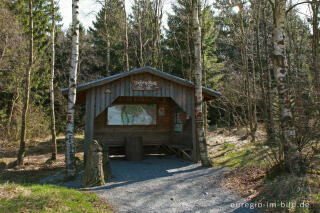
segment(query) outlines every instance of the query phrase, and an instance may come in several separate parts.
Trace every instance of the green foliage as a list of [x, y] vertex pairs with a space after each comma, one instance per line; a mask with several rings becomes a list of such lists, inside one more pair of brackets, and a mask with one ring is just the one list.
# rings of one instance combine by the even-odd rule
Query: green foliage
[[215, 27], [214, 18], [214, 14], [209, 6], [205, 6], [202, 11], [201, 15], [202, 21], [201, 20], [202, 48], [202, 68], [205, 73], [205, 80], [204, 84], [208, 87], [214, 89], [218, 89], [220, 85], [222, 79], [224, 75], [222, 71], [224, 66], [224, 63], [218, 63], [218, 59], [216, 55], [216, 45], [215, 43], [218, 36], [218, 31]]
[[[192, 6], [190, 1], [179, 0], [174, 4], [172, 5], [173, 13], [168, 15], [168, 28], [166, 31], [166, 38], [164, 41], [165, 45], [164, 54], [164, 64], [165, 70], [173, 74], [189, 80], [193, 81], [193, 65], [194, 61], [193, 52], [192, 19], [191, 14]], [[204, 85], [213, 89], [217, 89], [221, 80], [224, 75], [222, 71], [224, 64], [219, 62], [216, 53], [216, 40], [218, 36], [218, 31], [215, 25], [215, 19], [214, 14], [210, 6], [204, 4], [201, 13], [201, 28], [202, 50], [202, 67], [204, 74]]]
[[123, 0], [106, 0], [105, 4], [99, 12], [96, 17], [96, 21], [93, 22], [93, 27], [89, 29], [89, 33], [90, 33], [92, 37], [89, 42], [93, 44], [94, 54], [96, 57], [95, 62], [98, 62], [93, 65], [95, 72], [103, 76], [107, 75], [106, 65], [107, 57], [107, 42], [110, 41], [110, 61], [109, 70], [111, 74], [115, 74], [123, 71], [124, 59], [123, 55], [125, 42], [124, 44], [125, 27], [124, 23], [125, 19], [124, 13]]
[[[162, 68], [162, 48], [161, 43], [159, 46], [158, 39], [162, 43], [163, 36], [161, 33], [160, 25], [162, 16], [162, 14], [157, 14], [156, 5], [159, 3], [159, 0], [154, 1], [150, 0], [135, 0], [131, 8], [132, 12], [129, 16], [128, 28], [128, 32], [129, 42], [132, 45], [129, 45], [129, 52], [130, 64], [134, 67], [139, 67], [148, 65], [160, 69]], [[140, 45], [142, 45], [142, 52], [140, 49]], [[162, 7], [159, 4], [157, 7]], [[139, 58], [141, 54], [142, 58]]]
[[192, 8], [191, 1], [179, 0], [174, 4], [172, 6], [173, 14], [168, 14], [168, 20], [167, 24], [169, 29], [166, 29], [166, 38], [164, 42], [165, 48], [163, 52], [164, 56], [164, 66], [166, 71], [173, 74], [186, 79], [194, 81], [191, 70], [193, 70], [192, 66], [193, 62], [193, 42], [191, 33], [192, 31], [192, 19], [191, 14]]

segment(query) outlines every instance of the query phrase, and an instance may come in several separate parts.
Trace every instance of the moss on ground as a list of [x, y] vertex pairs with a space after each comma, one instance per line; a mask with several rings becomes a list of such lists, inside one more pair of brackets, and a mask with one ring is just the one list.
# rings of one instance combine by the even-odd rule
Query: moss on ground
[[[234, 143], [225, 141], [216, 152], [209, 154], [212, 160], [216, 166], [227, 167], [231, 167], [235, 169], [226, 175], [225, 176], [221, 184], [224, 187], [237, 191], [245, 197], [246, 197], [254, 203], [275, 203], [280, 204], [282, 202], [288, 204], [285, 208], [280, 207], [274, 208], [264, 208], [263, 212], [300, 212], [307, 213], [320, 212], [320, 196], [319, 192], [320, 188], [320, 176], [317, 174], [312, 175], [308, 174], [304, 177], [294, 177], [287, 173], [278, 173], [267, 176], [270, 167], [276, 162], [277, 146], [268, 146], [260, 142], [243, 144], [243, 146], [238, 146]], [[308, 206], [301, 208], [298, 206], [292, 207], [288, 203], [295, 204], [300, 204], [304, 203]]]
[[212, 155], [211, 157], [216, 166], [229, 167], [236, 167], [255, 166], [261, 168], [266, 168], [266, 163], [265, 159], [268, 153], [269, 147], [266, 146], [261, 144], [247, 144], [243, 146], [240, 148], [235, 148], [235, 144], [225, 142], [220, 150]]

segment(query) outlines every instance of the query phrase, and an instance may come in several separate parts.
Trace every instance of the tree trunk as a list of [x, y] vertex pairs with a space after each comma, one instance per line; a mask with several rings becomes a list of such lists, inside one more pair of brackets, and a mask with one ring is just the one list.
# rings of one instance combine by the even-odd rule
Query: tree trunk
[[51, 118], [51, 125], [52, 145], [52, 154], [51, 158], [52, 160], [56, 160], [57, 152], [56, 134], [55, 125], [55, 118], [54, 99], [54, 77], [55, 53], [55, 7], [54, 0], [51, 0], [52, 10], [52, 23], [51, 42], [52, 55], [51, 58], [51, 64], [50, 83], [50, 98]]
[[277, 85], [279, 103], [280, 113], [281, 137], [281, 143], [283, 150], [285, 167], [292, 173], [299, 173], [299, 162], [300, 154], [295, 143], [295, 137], [294, 120], [292, 115], [290, 95], [289, 87], [287, 82], [288, 78], [288, 65], [286, 56], [285, 41], [286, 4], [286, 0], [275, 0], [273, 7], [273, 20], [274, 24], [273, 37], [273, 63]]
[[17, 99], [18, 101], [19, 95], [18, 87], [17, 86], [16, 91], [13, 97], [12, 98], [10, 110], [7, 123], [6, 127], [7, 135], [7, 140], [11, 135], [11, 124], [14, 110]]
[[20, 166], [24, 164], [25, 146], [26, 128], [26, 124], [29, 101], [30, 93], [30, 88], [31, 80], [30, 80], [33, 63], [33, 14], [32, 10], [33, 10], [32, 4], [32, 0], [29, 0], [29, 27], [30, 33], [29, 37], [30, 41], [29, 50], [29, 65], [26, 72], [26, 79], [25, 98], [24, 105], [22, 114], [21, 133], [20, 142], [20, 146], [17, 159], [17, 165], [21, 165]]
[[110, 39], [107, 27], [108, 27], [107, 24], [107, 0], [105, 0], [104, 9], [104, 26], [106, 41], [107, 44], [106, 49], [106, 65], [105, 67], [106, 71], [106, 75], [109, 76], [110, 76]]
[[199, 144], [200, 158], [202, 166], [213, 166], [208, 156], [206, 139], [204, 135], [203, 111], [202, 106], [202, 81], [201, 58], [201, 28], [199, 20], [199, 12], [198, 7], [199, 9], [200, 4], [199, 0], [192, 0], [193, 8], [192, 12], [193, 18], [193, 26], [194, 48], [195, 54], [194, 52], [195, 64], [195, 103], [196, 137]]
[[261, 94], [263, 102], [263, 121], [267, 128], [268, 118], [268, 109], [267, 98], [265, 90], [265, 86], [264, 71], [262, 64], [261, 54], [260, 37], [260, 23], [261, 17], [260, 19], [261, 11], [261, 1], [258, 1], [258, 9], [256, 19], [256, 24], [255, 22], [256, 28], [256, 40], [257, 58], [259, 70], [259, 77], [261, 90]]
[[155, 21], [154, 33], [152, 33], [156, 36], [154, 36], [153, 47], [154, 51], [152, 52], [155, 52], [153, 62], [155, 67], [161, 68], [162, 70], [162, 64], [161, 47], [161, 43], [160, 39], [161, 33], [161, 29], [162, 11], [163, 4], [162, 0], [156, 0], [155, 3], [155, 8], [154, 12], [155, 16]]
[[[257, 122], [257, 116], [256, 93], [256, 75], [255, 66], [254, 47], [254, 26], [252, 26], [251, 33], [252, 31], [251, 38], [252, 38], [251, 45], [251, 53], [252, 77], [252, 97], [250, 98], [252, 105], [252, 121], [250, 129], [251, 137], [251, 141], [254, 142], [255, 142], [256, 138]], [[258, 10], [256, 9], [258, 8], [254, 7], [254, 11]]]
[[[206, 69], [206, 65], [203, 49], [202, 43], [203, 39], [201, 37], [201, 50], [202, 64], [203, 82], [205, 87], [207, 87], [207, 80]], [[204, 136], [207, 137], [208, 123], [208, 118], [207, 120], [208, 114], [208, 109], [207, 104], [205, 101], [203, 104], [203, 108], [204, 124]]]
[[138, 27], [139, 33], [138, 31], [139, 35], [139, 45], [140, 53], [139, 57], [140, 55], [139, 60], [140, 58], [139, 62], [141, 68], [142, 67], [144, 66], [143, 53], [143, 47], [142, 32], [141, 14], [140, 2], [139, 1], [138, 6], [139, 19], [138, 24], [139, 26]]
[[193, 74], [192, 69], [193, 69], [192, 54], [190, 42], [191, 39], [190, 38], [192, 37], [190, 32], [190, 27], [191, 29], [190, 25], [189, 16], [188, 18], [187, 35], [187, 45], [188, 57], [189, 67], [189, 71], [188, 80], [192, 82], [193, 82], [193, 77], [192, 79]]
[[74, 116], [75, 110], [76, 94], [77, 74], [77, 70], [79, 55], [79, 17], [78, 19], [79, 13], [79, 0], [72, 0], [72, 47], [71, 66], [69, 74], [69, 81], [68, 104], [67, 120], [66, 131], [66, 160], [67, 176], [75, 176], [76, 172], [75, 154], [74, 135]]
[[108, 33], [107, 35], [107, 47], [106, 62], [106, 68], [107, 76], [110, 76], [110, 61], [111, 63], [110, 58], [110, 50], [111, 52], [110, 48], [111, 50], [110, 43], [110, 37]]
[[272, 86], [271, 72], [270, 65], [269, 53], [268, 44], [268, 38], [267, 21], [265, 13], [266, 13], [267, 8], [265, 6], [263, 14], [264, 26], [264, 53], [266, 58], [267, 74], [267, 84], [266, 101], [267, 115], [266, 120], [267, 118], [266, 125], [268, 141], [273, 141], [275, 138], [275, 132], [274, 123], [273, 110], [272, 101], [273, 103]]
[[128, 49], [128, 36], [127, 21], [127, 15], [126, 11], [125, 0], [123, 0], [124, 13], [125, 19], [124, 18], [125, 24], [125, 43], [124, 47], [125, 46], [124, 50], [125, 66], [125, 72], [128, 72], [130, 68], [129, 67]]
[[85, 187], [90, 187], [101, 186], [105, 184], [104, 176], [103, 161], [102, 147], [100, 145], [96, 140], [93, 140], [90, 144], [88, 151], [88, 157], [87, 162], [85, 166], [84, 173], [82, 181], [82, 186]]
[[312, 7], [312, 27], [313, 31], [312, 38], [312, 64], [313, 82], [314, 88], [316, 92], [313, 94], [316, 94], [316, 100], [319, 100], [320, 92], [320, 84], [319, 77], [320, 79], [319, 72], [319, 60], [318, 56], [319, 40], [319, 28], [318, 30], [319, 23], [318, 19], [319, 13], [320, 2], [317, 2], [317, 0], [312, 0], [311, 9]]
[[[242, 69], [245, 73], [245, 88], [247, 99], [247, 105], [246, 134], [249, 135], [250, 133], [252, 141], [256, 140], [255, 139], [254, 121], [253, 110], [253, 104], [250, 81], [250, 77], [248, 61], [247, 42], [247, 35], [245, 31], [243, 13], [242, 15], [243, 9], [241, 5], [240, 8], [239, 14], [240, 24], [240, 37], [241, 45], [240, 50], [241, 48], [242, 65]], [[253, 56], [252, 58], [252, 63], [253, 61]], [[249, 125], [249, 130], [248, 127], [248, 123]]]
[[144, 66], [143, 53], [143, 45], [142, 36], [141, 21], [139, 20], [139, 39], [140, 55], [140, 66], [142, 67]]

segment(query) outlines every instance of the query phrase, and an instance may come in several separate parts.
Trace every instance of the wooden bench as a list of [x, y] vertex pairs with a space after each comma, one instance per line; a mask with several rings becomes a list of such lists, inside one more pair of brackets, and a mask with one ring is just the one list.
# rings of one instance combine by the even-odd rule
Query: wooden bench
[[191, 152], [192, 152], [192, 148], [188, 146], [184, 145], [176, 144], [167, 144], [163, 145], [164, 148], [175, 154], [179, 157], [181, 156], [187, 159], [192, 161]]

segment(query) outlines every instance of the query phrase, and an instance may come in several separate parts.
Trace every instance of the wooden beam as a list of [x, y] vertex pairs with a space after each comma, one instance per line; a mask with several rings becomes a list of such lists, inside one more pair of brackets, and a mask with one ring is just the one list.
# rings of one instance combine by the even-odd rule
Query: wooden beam
[[86, 92], [86, 99], [85, 124], [85, 132], [84, 151], [84, 160], [86, 160], [87, 152], [88, 149], [91, 142], [93, 138], [94, 121], [95, 115], [94, 117], [95, 107], [94, 109], [95, 103], [95, 93], [94, 89], [92, 89]]

